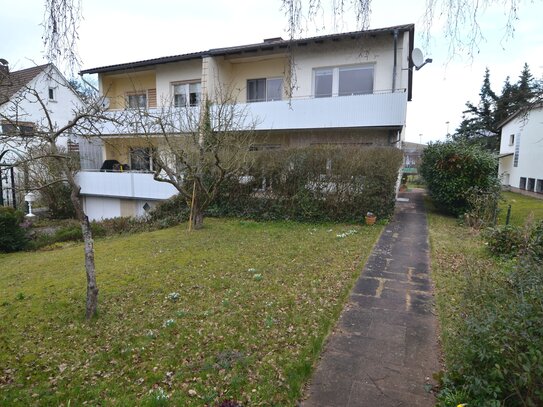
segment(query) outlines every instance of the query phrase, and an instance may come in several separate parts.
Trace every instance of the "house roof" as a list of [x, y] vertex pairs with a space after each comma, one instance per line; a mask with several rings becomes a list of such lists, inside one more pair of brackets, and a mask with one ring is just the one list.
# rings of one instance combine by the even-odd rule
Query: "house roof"
[[52, 64], [45, 64], [42, 65], [11, 72], [4, 74], [0, 77], [0, 105], [9, 101], [11, 97]]
[[534, 104], [523, 109], [520, 109], [515, 112], [498, 124], [497, 127], [501, 129], [502, 128], [508, 123], [522, 114], [525, 113], [538, 109], [543, 108], [543, 102], [541, 103], [534, 103]]
[[411, 49], [413, 46], [414, 28], [414, 24], [408, 24], [390, 27], [352, 32], [311, 37], [302, 39], [288, 40], [284, 40], [278, 37], [266, 40], [260, 43], [229, 47], [211, 49], [206, 51], [197, 52], [131, 62], [87, 69], [80, 72], [80, 74], [89, 74], [110, 72], [131, 69], [147, 67], [155, 65], [189, 60], [194, 59], [200, 59], [207, 56], [215, 56], [230, 55], [282, 49], [287, 49], [294, 46], [304, 46], [310, 43], [322, 43], [326, 41], [340, 41], [346, 39], [356, 39], [371, 36], [376, 36], [381, 34], [392, 33], [397, 30], [401, 32], [410, 32], [410, 39]]

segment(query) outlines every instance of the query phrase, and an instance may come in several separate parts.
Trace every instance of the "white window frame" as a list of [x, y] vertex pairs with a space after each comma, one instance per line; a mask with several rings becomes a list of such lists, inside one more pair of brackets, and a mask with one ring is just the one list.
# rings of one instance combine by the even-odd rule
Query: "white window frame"
[[[200, 105], [202, 98], [201, 84], [201, 80], [189, 80], [191, 81], [171, 82], [172, 96], [172, 105], [175, 107], [195, 107]], [[185, 106], [176, 106], [175, 98], [177, 94], [175, 92], [176, 87], [182, 87], [185, 97], [185, 102], [186, 100]], [[190, 100], [190, 85], [199, 85], [199, 89], [198, 96], [196, 103], [192, 104]]]
[[[351, 69], [355, 68], [372, 69], [372, 92], [366, 94], [373, 94], [375, 91], [375, 66], [374, 62], [369, 64], [356, 64], [337, 66], [331, 66], [319, 67], [313, 68], [312, 79], [312, 97], [318, 97], [322, 98], [330, 96], [316, 96], [316, 78], [318, 72], [327, 71], [332, 71], [332, 93], [331, 97], [339, 97], [339, 73], [341, 69]], [[341, 96], [347, 96], [346, 94]]]
[[[246, 88], [247, 90], [246, 95], [246, 99], [247, 103], [252, 103], [267, 102], [274, 101], [283, 100], [283, 87], [284, 89], [283, 77], [278, 76], [276, 77], [271, 77], [253, 78], [247, 79], [246, 84]], [[264, 100], [250, 100], [249, 95], [249, 81], [257, 81], [259, 80], [265, 80], [265, 95]], [[281, 80], [281, 91], [279, 99], [270, 99], [268, 95], [268, 85], [269, 81], [273, 81], [274, 80]]]

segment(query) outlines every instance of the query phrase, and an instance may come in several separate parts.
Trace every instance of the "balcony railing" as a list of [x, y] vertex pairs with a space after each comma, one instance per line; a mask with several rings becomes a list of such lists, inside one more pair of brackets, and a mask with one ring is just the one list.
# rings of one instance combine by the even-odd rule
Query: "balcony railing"
[[130, 172], [111, 172], [89, 171], [82, 171], [77, 174], [77, 181], [81, 188], [81, 194], [84, 195], [139, 199], [152, 199], [154, 200], [167, 199], [174, 195], [178, 192], [171, 184], [162, 182], [154, 181], [152, 173]]
[[[236, 122], [239, 128], [248, 128], [254, 125], [257, 130], [277, 130], [323, 128], [380, 127], [400, 127], [405, 125], [407, 102], [407, 94], [404, 90], [395, 92], [381, 92], [372, 94], [319, 98], [302, 98], [278, 101], [238, 104], [233, 108], [238, 112]], [[110, 112], [112, 117], [117, 117], [118, 121], [103, 124], [99, 131], [104, 135], [137, 134], [161, 133], [161, 129], [156, 120], [158, 116], [167, 117], [166, 122], [170, 123], [169, 131], [189, 128], [198, 122], [199, 108], [188, 108], [188, 110], [175, 109], [150, 109], [140, 114], [135, 111], [122, 111]], [[211, 117], [217, 117], [217, 107], [212, 107]], [[242, 116], [244, 124], [240, 121]]]

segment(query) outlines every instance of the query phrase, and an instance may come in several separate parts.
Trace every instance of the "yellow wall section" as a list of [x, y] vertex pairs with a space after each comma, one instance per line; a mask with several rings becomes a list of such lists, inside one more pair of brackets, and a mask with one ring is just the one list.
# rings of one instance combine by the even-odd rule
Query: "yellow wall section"
[[256, 61], [252, 61], [236, 62], [236, 60], [230, 60], [230, 66], [231, 68], [228, 76], [225, 75], [220, 79], [230, 85], [232, 91], [237, 98], [238, 102], [245, 103], [247, 94], [246, 88], [248, 79], [271, 78], [282, 77], [284, 81], [285, 75], [288, 66], [286, 57], [282, 56]]
[[[130, 160], [129, 153], [131, 147], [149, 147], [151, 142], [151, 141], [145, 139], [131, 138], [120, 138], [118, 139], [108, 139], [104, 141], [105, 147], [105, 159], [113, 159], [118, 161], [122, 164], [130, 164]], [[152, 143], [153, 147], [156, 143]]]
[[110, 109], [122, 109], [126, 107], [126, 94], [132, 92], [145, 91], [156, 88], [156, 76], [155, 71], [144, 71], [131, 73], [110, 75], [104, 74], [101, 79], [102, 85], [102, 90], [103, 94], [110, 98]]

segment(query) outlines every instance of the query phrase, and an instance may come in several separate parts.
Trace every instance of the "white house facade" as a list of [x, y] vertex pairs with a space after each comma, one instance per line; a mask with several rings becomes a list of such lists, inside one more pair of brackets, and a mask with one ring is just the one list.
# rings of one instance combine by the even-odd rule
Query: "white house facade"
[[[18, 172], [10, 169], [9, 164], [17, 161], [19, 155], [24, 153], [27, 147], [32, 144], [32, 138], [15, 138], [12, 134], [27, 134], [31, 136], [33, 131], [40, 128], [49, 127], [49, 119], [55, 128], [60, 128], [68, 123], [73, 117], [73, 111], [81, 108], [83, 101], [56, 67], [52, 64], [47, 64], [10, 72], [7, 64], [0, 63], [0, 165], [0, 188], [2, 192], [0, 204], [15, 205], [15, 196], [24, 194], [23, 177], [20, 171], [15, 177], [11, 176], [11, 171]], [[66, 136], [58, 139], [58, 145], [63, 148], [72, 149], [78, 149], [78, 141], [76, 137]], [[44, 109], [48, 112], [49, 118], [44, 113]]]
[[501, 138], [499, 162], [499, 169], [502, 185], [516, 191], [528, 193], [537, 196], [543, 196], [543, 106], [539, 105], [532, 108], [527, 114], [519, 113], [513, 115], [504, 122], [501, 127]]
[[[414, 36], [414, 24], [316, 37], [289, 41], [278, 38], [266, 39], [261, 43], [224, 48], [83, 70], [81, 74], [97, 74], [101, 95], [107, 97], [110, 114], [131, 109], [142, 109], [151, 113], [166, 108], [194, 110], [196, 116], [202, 100], [216, 101], [227, 91], [255, 126], [257, 137], [254, 149], [278, 148], [314, 145], [371, 146], [400, 147], [405, 131], [407, 103], [412, 97], [413, 64], [411, 60]], [[141, 140], [141, 129], [134, 125], [109, 123], [101, 129], [102, 139], [81, 143], [82, 170], [78, 176], [85, 209], [91, 219], [140, 215], [161, 200], [177, 193], [171, 185], [152, 181], [152, 158], [148, 147]], [[158, 136], [154, 148], [164, 148]]]

